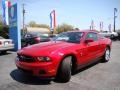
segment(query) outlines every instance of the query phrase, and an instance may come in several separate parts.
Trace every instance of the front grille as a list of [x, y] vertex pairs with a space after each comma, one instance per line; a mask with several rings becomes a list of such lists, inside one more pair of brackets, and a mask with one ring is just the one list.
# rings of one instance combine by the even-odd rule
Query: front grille
[[31, 56], [22, 55], [18, 55], [19, 61], [24, 62], [26, 62], [30, 63], [31, 62], [35, 62], [35, 59]]

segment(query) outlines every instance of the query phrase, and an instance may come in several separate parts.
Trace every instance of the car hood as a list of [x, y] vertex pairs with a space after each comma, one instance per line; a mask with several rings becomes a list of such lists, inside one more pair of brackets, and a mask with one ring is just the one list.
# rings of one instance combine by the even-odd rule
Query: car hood
[[35, 56], [44, 55], [48, 55], [53, 52], [61, 50], [71, 46], [75, 45], [75, 43], [71, 43], [58, 41], [54, 42], [56, 41], [51, 41], [49, 42], [41, 43], [29, 46], [24, 48], [17, 52], [20, 54], [30, 55]]

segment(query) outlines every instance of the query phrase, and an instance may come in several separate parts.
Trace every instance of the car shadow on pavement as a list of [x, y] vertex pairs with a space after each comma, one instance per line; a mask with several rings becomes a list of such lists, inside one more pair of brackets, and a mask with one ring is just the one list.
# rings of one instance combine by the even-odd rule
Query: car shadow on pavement
[[14, 53], [16, 52], [14, 51], [7, 51], [5, 52], [0, 52], [0, 56], [7, 55]]
[[12, 78], [12, 79], [17, 81], [21, 83], [32, 85], [47, 85], [51, 84], [51, 80], [53, 79], [46, 79], [35, 77], [33, 77], [29, 75], [22, 73], [20, 70], [17, 69], [13, 70], [10, 74], [10, 75]]
[[0, 56], [7, 55], [12, 54], [7, 52], [8, 53], [1, 53], [0, 51]]
[[[62, 82], [58, 80], [54, 79], [46, 78], [48, 79], [44, 78], [40, 78], [31, 76], [24, 73], [17, 69], [13, 70], [10, 74], [10, 75], [12, 78], [14, 80], [21, 83], [32, 85], [47, 85], [51, 84], [51, 81], [58, 83], [64, 83], [66, 82]], [[73, 76], [83, 71], [87, 70], [92, 67], [100, 63], [103, 63], [101, 61], [97, 61], [89, 65], [78, 70], [71, 75]]]
[[99, 60], [91, 64], [81, 68], [73, 73], [72, 74], [73, 76], [83, 71], [87, 70], [92, 67], [100, 63], [104, 63], [103, 62]]

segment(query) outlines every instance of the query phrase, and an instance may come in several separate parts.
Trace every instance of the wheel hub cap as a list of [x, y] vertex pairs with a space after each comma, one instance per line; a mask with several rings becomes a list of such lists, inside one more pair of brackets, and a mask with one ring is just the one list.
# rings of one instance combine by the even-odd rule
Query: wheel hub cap
[[110, 51], [108, 50], [106, 50], [105, 59], [108, 61], [110, 58]]

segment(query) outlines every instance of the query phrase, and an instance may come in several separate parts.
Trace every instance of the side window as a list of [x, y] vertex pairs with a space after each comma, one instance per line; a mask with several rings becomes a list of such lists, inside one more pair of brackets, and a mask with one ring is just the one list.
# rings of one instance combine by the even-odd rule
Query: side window
[[100, 34], [98, 34], [98, 39], [104, 39], [104, 36]]
[[90, 34], [89, 32], [86, 36], [86, 40], [88, 38], [91, 38], [95, 41], [99, 40], [98, 39], [97, 33], [90, 32]]

